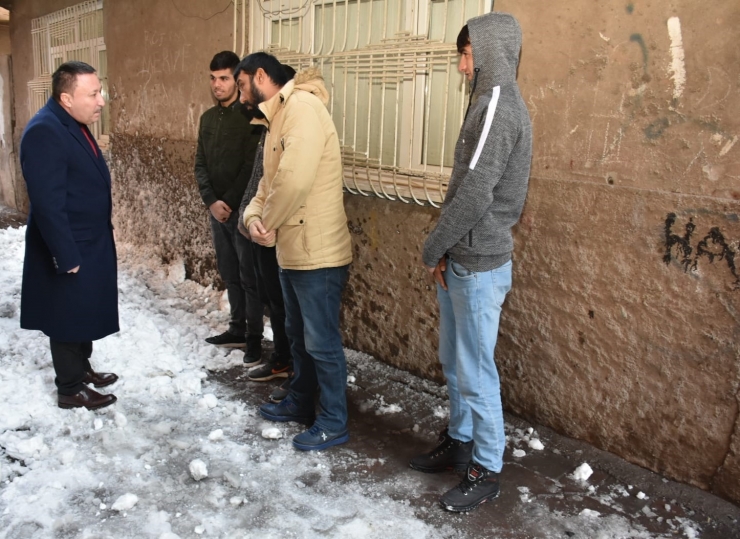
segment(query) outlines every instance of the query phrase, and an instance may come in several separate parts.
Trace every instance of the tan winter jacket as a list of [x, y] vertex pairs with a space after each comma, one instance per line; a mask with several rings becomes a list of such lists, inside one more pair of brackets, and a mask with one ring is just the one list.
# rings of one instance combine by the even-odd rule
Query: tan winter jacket
[[257, 193], [245, 210], [243, 218], [246, 227], [256, 220], [261, 220], [266, 230], [277, 230], [277, 255], [279, 266], [286, 269], [307, 270], [348, 265], [352, 261], [351, 244], [343, 202], [342, 163], [337, 133], [326, 106], [329, 96], [319, 69], [310, 68], [299, 73], [274, 96], [258, 106], [267, 118], [262, 122], [268, 129], [264, 146], [264, 172]]

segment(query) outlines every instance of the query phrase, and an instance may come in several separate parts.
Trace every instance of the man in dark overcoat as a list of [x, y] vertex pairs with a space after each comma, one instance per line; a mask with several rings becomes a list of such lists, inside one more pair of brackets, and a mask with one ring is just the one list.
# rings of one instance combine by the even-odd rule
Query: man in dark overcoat
[[61, 65], [52, 76], [52, 96], [47, 103], [29, 122], [21, 139], [20, 160], [30, 202], [30, 210], [27, 225], [21, 304], [21, 328], [41, 331], [48, 336], [55, 373], [59, 407], [97, 409], [115, 403], [116, 396], [100, 394], [87, 386], [104, 387], [119, 379], [115, 374], [94, 372], [89, 361], [92, 351], [92, 342], [119, 331], [117, 296], [117, 263], [111, 218], [112, 204], [110, 174], [100, 150], [87, 126], [99, 120], [105, 102], [101, 94], [102, 86], [94, 68], [82, 62], [68, 62]]

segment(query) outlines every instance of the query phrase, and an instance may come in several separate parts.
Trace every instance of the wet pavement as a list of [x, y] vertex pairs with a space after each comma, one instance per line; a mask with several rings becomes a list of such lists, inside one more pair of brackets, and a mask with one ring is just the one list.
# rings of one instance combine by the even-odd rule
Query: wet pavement
[[[466, 514], [448, 513], [437, 504], [438, 497], [460, 481], [456, 473], [424, 474], [408, 468], [409, 458], [435, 447], [438, 433], [447, 425], [445, 387], [383, 364], [366, 355], [348, 351], [349, 378], [348, 395], [351, 439], [348, 444], [327, 450], [334, 481], [353, 482], [373, 495], [386, 495], [396, 500], [407, 501], [410, 511], [448, 537], [495, 538], [594, 538], [682, 537], [710, 539], [740, 539], [740, 508], [702, 490], [666, 479], [589, 445], [560, 435], [546, 428], [506, 414], [507, 446], [501, 478], [501, 496]], [[237, 368], [213, 374], [211, 379], [232, 390], [238, 398], [255, 406], [263, 402], [283, 379], [260, 383], [247, 381], [246, 370]], [[572, 478], [573, 470], [587, 462], [594, 472], [585, 482]], [[537, 439], [545, 448], [537, 451], [528, 444]], [[512, 456], [515, 449], [525, 453], [522, 457]]]

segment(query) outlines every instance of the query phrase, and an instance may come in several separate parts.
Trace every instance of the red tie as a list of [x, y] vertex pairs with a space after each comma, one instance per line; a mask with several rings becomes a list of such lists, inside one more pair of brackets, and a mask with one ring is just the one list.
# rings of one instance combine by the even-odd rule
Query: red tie
[[88, 141], [96, 157], [97, 157], [97, 151], [96, 147], [88, 130], [86, 126], [82, 125], [81, 124], [81, 129], [85, 137]]

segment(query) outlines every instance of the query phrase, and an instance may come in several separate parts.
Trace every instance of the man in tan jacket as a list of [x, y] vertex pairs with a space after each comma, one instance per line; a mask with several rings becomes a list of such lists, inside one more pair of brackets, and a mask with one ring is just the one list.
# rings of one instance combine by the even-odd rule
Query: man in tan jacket
[[[262, 404], [260, 414], [268, 420], [302, 422], [313, 426], [295, 437], [292, 444], [300, 450], [322, 450], [348, 441], [346, 391], [347, 370], [339, 328], [340, 300], [352, 257], [350, 238], [343, 204], [341, 155], [337, 133], [326, 106], [329, 97], [319, 70], [312, 68], [299, 73], [289, 82], [278, 59], [260, 51], [244, 58], [235, 71], [242, 102], [260, 110], [266, 119], [253, 121], [268, 127], [264, 147], [264, 171], [257, 193], [245, 210], [243, 220], [252, 240], [263, 246], [276, 246], [286, 313], [286, 331], [290, 340], [295, 373], [288, 396], [277, 404]], [[319, 413], [315, 415], [315, 396], [320, 388]]]

